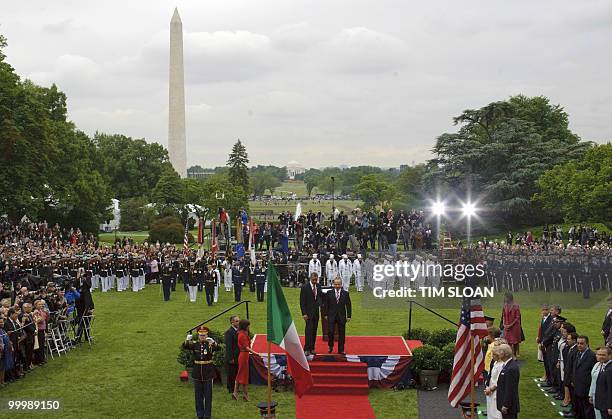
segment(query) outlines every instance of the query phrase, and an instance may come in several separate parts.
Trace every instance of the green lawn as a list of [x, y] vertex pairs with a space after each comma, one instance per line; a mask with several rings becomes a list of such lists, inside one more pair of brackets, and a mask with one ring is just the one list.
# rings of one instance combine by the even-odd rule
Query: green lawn
[[[2, 389], [2, 399], [25, 397], [40, 399], [62, 398], [64, 403], [63, 417], [79, 418], [116, 417], [132, 418], [149, 417], [190, 417], [194, 416], [193, 393], [191, 385], [179, 382], [178, 375], [182, 368], [176, 361], [179, 345], [184, 338], [186, 330], [233, 304], [233, 296], [223, 291], [219, 303], [209, 308], [201, 300], [196, 304], [185, 302], [183, 291], [174, 293], [170, 302], [164, 304], [158, 287], [151, 285], [139, 293], [126, 292], [101, 294], [95, 291], [96, 317], [94, 332], [97, 342], [93, 349], [83, 346], [29, 374], [27, 378]], [[535, 308], [523, 308], [523, 322], [527, 341], [521, 351], [523, 362], [520, 388], [522, 417], [555, 418], [556, 413], [540, 391], [536, 391], [532, 378], [542, 376], [542, 365], [536, 361], [535, 336], [537, 332], [539, 310]], [[399, 335], [406, 331], [408, 315], [405, 307], [375, 307], [366, 303], [367, 309], [362, 306], [362, 294], [353, 293], [354, 314], [347, 333], [355, 335]], [[417, 418], [416, 391], [371, 390], [370, 399], [378, 418]], [[265, 387], [251, 386], [252, 403], [232, 401], [223, 386], [214, 390], [214, 418], [258, 417], [254, 403], [265, 398]], [[564, 310], [564, 315], [577, 326], [578, 331], [593, 337], [594, 347], [600, 343], [598, 332], [605, 309], [602, 303], [596, 307]], [[445, 322], [417, 307], [413, 314], [413, 327], [446, 328]], [[265, 303], [251, 303], [250, 315], [253, 333], [265, 333]], [[279, 417], [294, 418], [294, 403], [292, 394], [278, 393], [273, 396], [280, 403]], [[299, 289], [284, 289], [299, 330], [304, 328], [299, 316]], [[459, 313], [458, 303], [454, 308], [440, 309], [441, 314], [455, 320]], [[484, 308], [487, 313], [499, 318], [500, 306], [496, 301]], [[211, 328], [223, 330], [227, 327], [227, 315], [212, 322]], [[547, 301], [555, 301], [554, 294], [547, 294]], [[254, 299], [247, 290], [244, 297]], [[519, 304], [523, 296], [515, 294]], [[244, 309], [237, 314], [245, 316]]]

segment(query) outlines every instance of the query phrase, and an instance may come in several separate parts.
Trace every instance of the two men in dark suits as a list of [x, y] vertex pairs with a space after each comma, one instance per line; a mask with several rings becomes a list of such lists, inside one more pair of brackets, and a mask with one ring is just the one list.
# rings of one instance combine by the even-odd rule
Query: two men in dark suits
[[513, 358], [512, 348], [508, 344], [503, 344], [499, 346], [498, 352], [500, 357], [500, 361], [504, 362], [503, 366], [497, 381], [497, 409], [501, 412], [504, 419], [512, 419], [516, 418], [520, 410], [519, 397], [518, 398], [520, 373], [518, 364]]
[[315, 345], [318, 327], [319, 317], [319, 311], [322, 304], [324, 294], [322, 292], [321, 287], [318, 282], [319, 278], [318, 274], [315, 272], [310, 273], [310, 281], [306, 283], [301, 287], [300, 296], [300, 306], [303, 317], [305, 321], [305, 338], [304, 351], [307, 357], [309, 354], [315, 355]]
[[334, 332], [337, 324], [338, 330], [338, 354], [344, 354], [345, 334], [346, 323], [350, 321], [352, 310], [349, 293], [342, 288], [342, 281], [339, 277], [333, 280], [333, 290], [328, 291], [325, 295], [324, 302], [326, 317], [328, 324], [328, 341], [329, 353], [333, 352], [334, 342]]
[[579, 419], [589, 419], [595, 417], [594, 413], [593, 406], [589, 401], [589, 391], [591, 383], [591, 371], [596, 362], [596, 358], [594, 353], [589, 347], [589, 340], [587, 336], [582, 335], [577, 337], [577, 351], [574, 363], [574, 370], [572, 376], [574, 393], [572, 398], [575, 412], [575, 417]]
[[236, 315], [232, 315], [230, 318], [230, 326], [226, 331], [224, 335], [225, 351], [225, 362], [227, 374], [227, 387], [229, 392], [233, 394], [235, 383], [235, 379], [238, 369], [238, 358], [240, 351], [238, 345], [238, 325], [240, 321], [240, 317]]

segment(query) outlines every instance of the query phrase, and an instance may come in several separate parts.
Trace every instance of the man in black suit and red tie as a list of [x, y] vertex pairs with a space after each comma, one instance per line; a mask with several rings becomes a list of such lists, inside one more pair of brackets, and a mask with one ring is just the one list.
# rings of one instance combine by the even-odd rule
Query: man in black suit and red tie
[[312, 272], [310, 276], [310, 281], [306, 283], [301, 287], [300, 296], [300, 306], [303, 317], [305, 321], [305, 338], [304, 351], [306, 356], [311, 355], [309, 354], [315, 355], [315, 345], [318, 327], [320, 307], [322, 303], [323, 294], [321, 288], [318, 282], [319, 278], [317, 272]]
[[326, 319], [328, 322], [328, 339], [329, 353], [333, 353], [335, 325], [338, 325], [338, 354], [344, 354], [345, 334], [345, 328], [346, 324], [351, 318], [351, 303], [349, 293], [342, 288], [342, 281], [339, 277], [333, 280], [333, 290], [328, 291], [325, 295], [324, 300]]
[[498, 352], [500, 356], [500, 360], [504, 363], [497, 382], [497, 409], [501, 412], [504, 419], [512, 419], [517, 418], [520, 410], [519, 397], [518, 399], [520, 373], [518, 364], [513, 358], [512, 348], [508, 344], [503, 344], [498, 347]]

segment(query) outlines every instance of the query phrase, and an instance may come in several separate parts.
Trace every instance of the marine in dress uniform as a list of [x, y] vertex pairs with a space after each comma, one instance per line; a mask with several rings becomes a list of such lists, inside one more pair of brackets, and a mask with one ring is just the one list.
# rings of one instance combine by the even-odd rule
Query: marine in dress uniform
[[207, 305], [212, 307], [214, 300], [214, 292], [217, 280], [216, 272], [210, 263], [207, 270], [204, 275], [204, 284], [206, 296]]
[[198, 339], [196, 342], [192, 341], [192, 335], [188, 334], [182, 348], [193, 351], [194, 359], [194, 363], [192, 373], [192, 377], [194, 385], [196, 414], [198, 419], [202, 418], [211, 419], [213, 380], [215, 376], [215, 368], [213, 362], [213, 353], [218, 349], [218, 345], [213, 339], [208, 336], [209, 330], [207, 326], [203, 326], [198, 329]]
[[264, 301], [264, 292], [266, 281], [266, 270], [261, 266], [261, 262], [258, 262], [254, 270], [254, 274], [257, 294], [257, 301], [262, 302]]

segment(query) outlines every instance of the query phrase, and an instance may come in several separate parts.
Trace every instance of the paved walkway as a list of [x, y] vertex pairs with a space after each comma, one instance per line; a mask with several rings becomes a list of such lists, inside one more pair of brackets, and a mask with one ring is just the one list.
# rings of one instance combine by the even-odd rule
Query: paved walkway
[[[445, 419], [460, 418], [460, 411], [450, 406], [447, 398], [448, 390], [448, 384], [444, 384], [434, 391], [417, 391], [419, 418], [422, 419]], [[476, 402], [480, 403], [478, 409], [486, 412], [486, 405], [485, 398], [482, 387], [475, 388]]]

